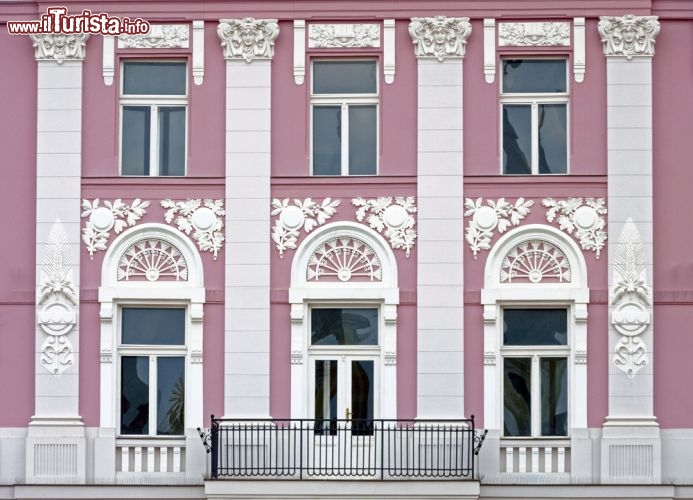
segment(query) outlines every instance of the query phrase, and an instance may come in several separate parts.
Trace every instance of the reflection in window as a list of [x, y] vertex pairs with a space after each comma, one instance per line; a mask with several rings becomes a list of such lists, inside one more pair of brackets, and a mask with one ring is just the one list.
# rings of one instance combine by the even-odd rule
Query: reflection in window
[[378, 309], [347, 308], [331, 309], [315, 308], [311, 310], [311, 339], [312, 345], [378, 345]]

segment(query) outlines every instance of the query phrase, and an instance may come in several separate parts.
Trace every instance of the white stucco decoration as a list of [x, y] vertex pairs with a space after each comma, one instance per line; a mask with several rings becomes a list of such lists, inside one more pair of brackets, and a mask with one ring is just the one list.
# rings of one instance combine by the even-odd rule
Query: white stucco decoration
[[651, 288], [647, 285], [646, 259], [641, 237], [634, 222], [629, 217], [622, 230], [615, 251], [613, 265], [614, 271], [613, 286], [610, 291], [611, 322], [615, 329], [622, 335], [615, 347], [614, 364], [627, 374], [632, 379], [638, 371], [649, 364], [646, 345], [639, 337], [647, 328], [651, 321]]
[[169, 199], [165, 199], [160, 202], [162, 207], [167, 209], [164, 215], [165, 221], [169, 224], [175, 224], [178, 229], [187, 235], [191, 235], [197, 243], [200, 250], [211, 252], [215, 261], [225, 239], [223, 231], [225, 210], [223, 200], [202, 199], [188, 199], [184, 201], [176, 201]]
[[256, 19], [248, 17], [241, 19], [222, 19], [217, 28], [217, 32], [220, 39], [225, 59], [242, 59], [249, 63], [255, 59], [271, 59], [274, 54], [274, 45], [279, 32], [279, 27], [276, 19]]
[[82, 210], [81, 217], [86, 218], [85, 225], [82, 231], [82, 240], [85, 244], [92, 260], [95, 252], [101, 250], [106, 250], [111, 230], [119, 235], [127, 226], [134, 226], [146, 212], [146, 208], [149, 207], [150, 201], [142, 201], [138, 198], [133, 200], [129, 206], [120, 199], [112, 201], [104, 200], [104, 206], [100, 206], [101, 200], [97, 198], [92, 202], [86, 199], [82, 199]]
[[654, 56], [654, 49], [655, 39], [661, 29], [657, 16], [635, 16], [630, 13], [621, 17], [607, 16], [601, 16], [598, 25], [598, 30], [603, 44], [604, 54], [608, 56], [625, 56], [628, 60], [636, 56]]
[[486, 83], [492, 83], [495, 81], [496, 65], [496, 27], [494, 18], [487, 18], [483, 19], [484, 61], [483, 70], [484, 68], [484, 76]]
[[180, 250], [170, 243], [159, 238], [145, 238], [134, 243], [123, 252], [118, 263], [118, 281], [127, 281], [141, 279], [149, 281], [157, 281], [161, 279], [168, 279], [176, 281], [186, 281], [188, 277], [187, 263]]
[[380, 26], [377, 24], [311, 24], [308, 26], [309, 48], [347, 48], [380, 47]]
[[380, 281], [382, 277], [381, 263], [375, 251], [366, 243], [356, 237], [335, 237], [327, 241], [314, 250], [308, 261], [306, 276], [307, 281], [319, 281], [321, 277], [334, 277], [343, 282], [349, 281], [353, 278], [364, 278], [371, 281]]
[[51, 33], [45, 34], [30, 34], [29, 36], [35, 49], [35, 58], [37, 61], [44, 60], [53, 60], [60, 64], [65, 60], [76, 60], [83, 61], [86, 55], [86, 42], [89, 37], [89, 33], [67, 34], [59, 33], [55, 34]]
[[556, 220], [561, 230], [574, 236], [580, 243], [583, 250], [588, 251], [594, 251], [598, 260], [601, 250], [604, 246], [607, 238], [604, 216], [607, 212], [604, 198], [569, 198], [565, 200], [555, 200], [551, 198], [544, 198], [541, 203], [547, 208], [546, 217], [549, 222]]
[[509, 227], [519, 225], [521, 221], [529, 212], [535, 202], [519, 197], [513, 205], [504, 198], [496, 200], [486, 200], [487, 205], [483, 205], [483, 198], [473, 199], [465, 198], [465, 217], [471, 217], [465, 231], [465, 238], [469, 245], [475, 260], [480, 250], [490, 250], [490, 242], [494, 235], [496, 228], [499, 233], [504, 233]]
[[274, 198], [271, 203], [271, 216], [276, 217], [272, 232], [272, 238], [282, 258], [286, 249], [295, 249], [302, 229], [307, 234], [316, 227], [325, 224], [336, 212], [342, 200], [333, 200], [327, 197], [320, 203], [312, 200], [312, 198], [294, 199], [291, 205], [288, 198], [281, 200]]
[[574, 46], [573, 59], [574, 78], [576, 82], [581, 83], [584, 81], [586, 69], [586, 51], [585, 28], [585, 17], [576, 17], [573, 21], [573, 42]]
[[424, 18], [412, 18], [409, 26], [409, 30], [415, 49], [415, 55], [419, 58], [435, 58], [441, 62], [447, 58], [455, 58], [464, 57], [467, 40], [471, 33], [472, 27], [468, 18], [448, 18], [444, 16], [437, 16]]
[[392, 248], [405, 250], [406, 257], [410, 257], [411, 250], [414, 246], [417, 235], [415, 228], [416, 221], [413, 215], [417, 210], [414, 197], [395, 197], [393, 202], [393, 197], [379, 197], [375, 199], [366, 199], [359, 197], [352, 199], [352, 204], [358, 208], [356, 212], [356, 219], [361, 223], [365, 218], [369, 226], [387, 237]]
[[520, 243], [509, 250], [503, 259], [500, 270], [500, 283], [525, 282], [535, 283], [550, 282], [566, 283], [571, 281], [571, 271], [570, 264], [562, 250], [549, 241], [538, 239], [531, 239]]
[[118, 36], [118, 49], [159, 49], [182, 48], [189, 48], [190, 26], [187, 24], [150, 24], [150, 30], [145, 34], [140, 34], [132, 35], [124, 34]]
[[499, 46], [570, 46], [570, 22], [529, 22], [509, 23], [503, 22], [498, 25], [499, 40], [498, 42]]

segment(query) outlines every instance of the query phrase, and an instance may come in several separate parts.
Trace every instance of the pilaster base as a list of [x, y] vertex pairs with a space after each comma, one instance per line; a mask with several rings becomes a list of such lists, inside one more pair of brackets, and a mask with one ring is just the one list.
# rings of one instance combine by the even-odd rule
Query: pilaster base
[[603, 427], [601, 446], [601, 471], [602, 483], [626, 483], [657, 484], [661, 482], [661, 444], [660, 429], [655, 417], [607, 417]]
[[26, 445], [26, 483], [33, 484], [57, 483], [84, 484], [86, 480], [86, 438], [85, 429], [80, 416], [73, 417], [33, 417], [28, 427]]

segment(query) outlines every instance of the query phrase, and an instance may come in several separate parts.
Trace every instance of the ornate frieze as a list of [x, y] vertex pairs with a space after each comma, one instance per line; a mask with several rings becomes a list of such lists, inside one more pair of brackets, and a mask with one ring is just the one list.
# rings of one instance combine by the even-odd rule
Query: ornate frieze
[[377, 24], [310, 24], [308, 31], [308, 40], [309, 48], [351, 48], [380, 47], [380, 26]]
[[118, 36], [118, 48], [123, 49], [153, 49], [188, 48], [190, 27], [188, 24], [150, 24], [150, 30], [145, 34], [140, 34], [132, 35], [124, 34]]
[[279, 32], [278, 20], [272, 19], [257, 19], [247, 17], [240, 20], [235, 19], [229, 20], [221, 20], [218, 26], [217, 31], [223, 50], [224, 59], [242, 59], [249, 63], [255, 59], [271, 59], [274, 54], [274, 45]]
[[499, 33], [499, 46], [570, 46], [570, 22], [530, 22], [508, 23], [499, 23], [498, 31]]
[[88, 33], [67, 34], [59, 33], [56, 34], [49, 33], [45, 34], [29, 34], [35, 49], [35, 58], [37, 61], [44, 60], [55, 60], [59, 65], [65, 60], [76, 60], [83, 61], [86, 55], [86, 42], [89, 36]]
[[321, 204], [307, 197], [303, 201], [295, 198], [291, 205], [288, 198], [283, 200], [273, 199], [271, 204], [272, 210], [270, 215], [276, 217], [272, 232], [272, 239], [275, 243], [281, 258], [287, 249], [295, 249], [302, 230], [308, 233], [318, 226], [322, 225], [334, 215], [341, 201], [325, 198]]
[[435, 58], [439, 61], [452, 57], [464, 57], [467, 40], [472, 30], [469, 18], [448, 18], [444, 16], [423, 18], [412, 18], [409, 28], [409, 32], [412, 38], [415, 50], [415, 55], [420, 58]]
[[336, 279], [343, 282], [352, 281], [382, 281], [382, 269], [380, 260], [375, 252], [368, 244], [355, 237], [334, 237], [318, 247], [310, 257], [307, 266], [306, 277], [307, 281], [314, 281]]
[[223, 200], [202, 199], [188, 199], [184, 201], [175, 201], [168, 198], [160, 202], [161, 206], [167, 210], [164, 215], [165, 221], [169, 224], [175, 224], [178, 229], [193, 238], [197, 243], [200, 251], [207, 251], [212, 253], [215, 261], [225, 239], [223, 231], [225, 210]]
[[651, 322], [651, 290], [647, 283], [646, 262], [645, 254], [640, 234], [632, 220], [628, 219], [621, 232], [615, 251], [613, 264], [614, 276], [610, 299], [611, 309], [611, 323], [621, 336], [615, 348], [614, 363], [632, 379], [641, 368], [648, 365], [647, 346], [639, 337]]
[[130, 205], [124, 203], [120, 198], [112, 202], [104, 200], [104, 206], [100, 206], [100, 199], [96, 198], [92, 203], [86, 199], [82, 199], [82, 210], [81, 217], [87, 219], [82, 230], [82, 240], [86, 246], [92, 260], [96, 251], [107, 249], [107, 245], [111, 229], [117, 234], [122, 232], [126, 227], [135, 225], [145, 213], [150, 201], [142, 201], [138, 198], [133, 200]]
[[536, 239], [522, 242], [511, 249], [505, 256], [501, 264], [500, 277], [500, 283], [526, 282], [533, 283], [562, 283], [571, 282], [571, 268], [568, 259], [560, 249], [548, 241]]
[[635, 16], [630, 14], [621, 17], [607, 16], [601, 16], [598, 25], [598, 29], [603, 45], [605, 56], [625, 56], [628, 60], [636, 56], [654, 56], [655, 39], [661, 29], [657, 16]]
[[409, 257], [417, 236], [415, 226], [416, 222], [413, 214], [417, 212], [414, 197], [379, 197], [375, 199], [366, 199], [360, 197], [352, 199], [352, 204], [357, 207], [356, 218], [359, 222], [363, 222], [364, 218], [370, 227], [388, 238], [390, 245], [394, 249], [404, 249], [407, 257]]
[[600, 256], [600, 253], [605, 244], [607, 237], [604, 216], [607, 212], [604, 198], [569, 198], [565, 200], [555, 200], [551, 198], [544, 198], [541, 203], [548, 208], [546, 215], [548, 223], [556, 220], [561, 230], [574, 236], [579, 242], [584, 251], [595, 251], [597, 260]]
[[480, 250], [490, 250], [490, 242], [496, 229], [503, 234], [509, 227], [519, 225], [521, 220], [528, 214], [534, 202], [523, 198], [518, 198], [514, 205], [501, 197], [498, 201], [486, 200], [487, 205], [484, 207], [482, 198], [473, 199], [465, 198], [465, 217], [472, 217], [469, 221], [465, 233], [465, 239], [469, 244], [475, 260]]
[[139, 280], [156, 281], [187, 281], [188, 277], [187, 263], [178, 248], [168, 242], [158, 238], [144, 238], [131, 245], [121, 256], [118, 263], [117, 281], [135, 281]]

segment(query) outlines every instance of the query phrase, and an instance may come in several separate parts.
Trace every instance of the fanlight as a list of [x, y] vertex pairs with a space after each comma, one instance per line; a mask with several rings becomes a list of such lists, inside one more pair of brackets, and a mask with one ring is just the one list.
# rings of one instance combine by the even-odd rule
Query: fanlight
[[145, 279], [149, 281], [166, 280], [187, 281], [188, 277], [187, 265], [185, 259], [179, 250], [169, 242], [158, 238], [146, 238], [131, 245], [122, 255], [118, 264], [118, 281], [124, 281]]
[[529, 240], [521, 243], [511, 249], [502, 261], [500, 283], [525, 282], [537, 283], [542, 282], [556, 282], [560, 283], [571, 282], [571, 273], [570, 264], [564, 253], [557, 247], [548, 241], [540, 240]]
[[368, 244], [354, 237], [337, 237], [329, 240], [318, 247], [310, 257], [307, 268], [307, 280], [317, 281], [324, 278], [336, 278], [341, 281], [359, 280], [382, 281], [382, 270], [380, 261], [376, 253]]

